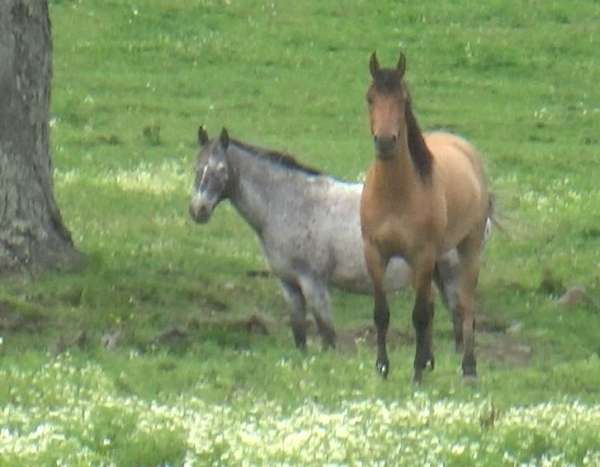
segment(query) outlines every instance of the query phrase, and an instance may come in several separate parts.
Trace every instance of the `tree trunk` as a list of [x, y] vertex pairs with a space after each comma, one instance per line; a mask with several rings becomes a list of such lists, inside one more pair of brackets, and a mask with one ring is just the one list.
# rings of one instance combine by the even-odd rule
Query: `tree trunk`
[[64, 225], [53, 194], [52, 165], [49, 149], [49, 129], [48, 124], [52, 70], [52, 50], [51, 31], [47, 0], [0, 0], [0, 274], [24, 271], [38, 271], [56, 267], [62, 268], [80, 264], [81, 256], [74, 248], [70, 234]]

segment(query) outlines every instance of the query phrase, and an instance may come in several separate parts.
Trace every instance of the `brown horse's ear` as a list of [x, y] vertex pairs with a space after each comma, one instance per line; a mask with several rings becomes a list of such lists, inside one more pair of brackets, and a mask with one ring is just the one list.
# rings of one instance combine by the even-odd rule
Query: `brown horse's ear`
[[399, 61], [398, 59], [397, 67], [396, 67], [399, 72], [400, 76], [404, 76], [404, 74], [406, 70], [406, 58], [404, 54], [405, 53], [400, 52]]
[[375, 79], [379, 71], [380, 67], [376, 54], [375, 50], [371, 56], [369, 66], [370, 72], [373, 79]]
[[223, 127], [219, 138], [221, 145], [225, 151], [228, 147], [229, 143], [229, 136], [227, 131], [225, 127]]
[[209, 137], [207, 132], [203, 126], [201, 125], [198, 130], [198, 142], [200, 146], [205, 146], [209, 141]]

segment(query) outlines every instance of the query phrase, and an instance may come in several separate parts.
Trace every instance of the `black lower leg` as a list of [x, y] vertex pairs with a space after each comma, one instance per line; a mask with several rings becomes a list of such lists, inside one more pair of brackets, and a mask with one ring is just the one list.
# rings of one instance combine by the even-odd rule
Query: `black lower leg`
[[462, 320], [463, 350], [463, 357], [462, 362], [463, 376], [468, 377], [476, 377], [476, 372], [475, 343], [475, 320], [467, 314]]
[[376, 300], [374, 311], [374, 320], [377, 332], [377, 352], [376, 369], [382, 377], [387, 378], [389, 371], [389, 361], [386, 348], [386, 340], [389, 323], [389, 310], [385, 298]]
[[463, 376], [468, 377], [474, 377], [477, 375], [476, 370], [476, 362], [474, 354], [464, 356], [462, 363]]
[[306, 349], [306, 325], [303, 319], [302, 322], [298, 321], [292, 321], [292, 329], [294, 337], [296, 347], [304, 352]]
[[433, 304], [425, 299], [417, 298], [413, 312], [413, 323], [416, 334], [416, 350], [414, 363], [415, 375], [415, 381], [420, 382], [422, 374], [422, 370], [429, 364], [432, 370], [434, 367], [434, 358], [432, 350], [432, 333], [433, 311]]
[[463, 349], [463, 336], [462, 323], [462, 319], [458, 314], [453, 317], [453, 323], [455, 342], [455, 348], [458, 353]]
[[320, 334], [322, 339], [323, 349], [326, 350], [330, 348], [335, 348], [336, 334], [333, 326], [318, 316], [315, 317]]

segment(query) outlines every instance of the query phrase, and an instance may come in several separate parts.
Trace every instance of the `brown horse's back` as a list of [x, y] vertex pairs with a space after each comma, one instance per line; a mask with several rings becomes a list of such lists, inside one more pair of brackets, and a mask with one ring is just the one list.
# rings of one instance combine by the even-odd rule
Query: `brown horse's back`
[[489, 204], [485, 174], [482, 160], [477, 150], [467, 141], [459, 136], [444, 132], [434, 132], [425, 135], [425, 141], [435, 160], [435, 170], [439, 185], [443, 187], [445, 200], [447, 224], [443, 248], [448, 249], [452, 248], [464, 238], [476, 227], [480, 226], [487, 217]]
[[[475, 147], [467, 140], [457, 135], [447, 132], [437, 131], [424, 134], [427, 145], [432, 152], [442, 157], [447, 156], [451, 157], [452, 150], [448, 151], [449, 148], [452, 148], [469, 160], [473, 169], [477, 174], [479, 178], [485, 182], [485, 171], [483, 166], [482, 157]], [[446, 152], [449, 154], [442, 154]]]

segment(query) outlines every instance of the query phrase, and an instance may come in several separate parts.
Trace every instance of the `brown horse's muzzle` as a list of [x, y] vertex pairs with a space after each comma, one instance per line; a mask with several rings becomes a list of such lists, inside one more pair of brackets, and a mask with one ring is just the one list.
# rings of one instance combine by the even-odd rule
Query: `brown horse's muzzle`
[[397, 151], [397, 136], [393, 135], [387, 136], [374, 136], [374, 142], [375, 146], [376, 154], [378, 158], [384, 160], [388, 160], [392, 158]]

